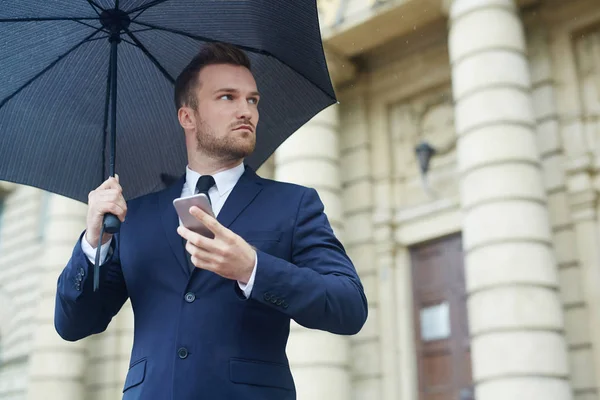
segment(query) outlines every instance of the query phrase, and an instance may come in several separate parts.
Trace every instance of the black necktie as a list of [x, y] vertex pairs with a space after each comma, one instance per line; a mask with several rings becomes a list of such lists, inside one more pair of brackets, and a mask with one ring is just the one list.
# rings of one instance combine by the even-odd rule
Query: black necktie
[[209, 198], [209, 202], [210, 202], [210, 198], [208, 194], [209, 189], [213, 186], [215, 185], [215, 181], [213, 177], [210, 175], [202, 175], [198, 180], [196, 186], [196, 193], [203, 193]]
[[[211, 204], [210, 198], [208, 192], [211, 187], [215, 185], [215, 179], [210, 175], [202, 175], [198, 180], [196, 184], [196, 194], [200, 193], [204, 193], [208, 198]], [[192, 263], [190, 254], [186, 251], [185, 251], [187, 262], [188, 260], [188, 265], [190, 269], [190, 272], [194, 272], [196, 268]], [[184, 244], [185, 246], [185, 239]]]

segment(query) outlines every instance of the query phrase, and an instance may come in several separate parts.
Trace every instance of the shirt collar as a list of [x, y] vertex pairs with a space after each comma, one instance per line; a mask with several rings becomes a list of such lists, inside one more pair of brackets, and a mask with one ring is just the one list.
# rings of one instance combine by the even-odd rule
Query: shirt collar
[[[244, 162], [242, 162], [234, 167], [227, 170], [224, 170], [212, 175], [215, 181], [215, 185], [220, 197], [231, 191], [245, 170]], [[188, 188], [190, 188], [193, 194], [197, 182], [201, 175], [195, 171], [192, 170], [186, 165], [186, 184]]]

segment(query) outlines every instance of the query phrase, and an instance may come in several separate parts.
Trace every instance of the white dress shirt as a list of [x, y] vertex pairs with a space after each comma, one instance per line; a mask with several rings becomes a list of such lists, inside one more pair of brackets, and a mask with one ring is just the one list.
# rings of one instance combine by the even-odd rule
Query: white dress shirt
[[[232, 190], [243, 173], [245, 169], [243, 162], [237, 166], [228, 170], [222, 171], [212, 175], [216, 183], [208, 192], [211, 201], [213, 212], [216, 218]], [[201, 175], [186, 166], [186, 179], [181, 193], [181, 197], [187, 197], [193, 195], [195, 191], [196, 184]], [[247, 284], [238, 281], [238, 284], [247, 299], [250, 296], [255, 278], [257, 263], [257, 257], [255, 254], [255, 264], [250, 278]], [[95, 262], [96, 249], [88, 242], [84, 235], [81, 243], [83, 251], [93, 265]], [[101, 246], [100, 260], [106, 259], [111, 241]]]

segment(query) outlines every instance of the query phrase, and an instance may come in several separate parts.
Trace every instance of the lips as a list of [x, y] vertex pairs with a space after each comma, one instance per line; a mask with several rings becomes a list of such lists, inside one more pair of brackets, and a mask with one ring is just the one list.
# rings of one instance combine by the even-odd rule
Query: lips
[[238, 131], [236, 130], [241, 130], [243, 129], [248, 130], [252, 132], [253, 130], [251, 126], [247, 125], [243, 125], [241, 126], [240, 126], [234, 129], [234, 130]]

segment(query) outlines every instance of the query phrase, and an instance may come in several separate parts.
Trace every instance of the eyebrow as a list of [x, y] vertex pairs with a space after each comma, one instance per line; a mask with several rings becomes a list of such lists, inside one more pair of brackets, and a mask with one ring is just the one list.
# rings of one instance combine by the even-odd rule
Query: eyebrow
[[[233, 93], [239, 93], [239, 91], [238, 89], [230, 88], [222, 88], [215, 90], [215, 94], [220, 92]], [[252, 96], [256, 96], [260, 97], [260, 93], [257, 91], [253, 91], [248, 94]]]

